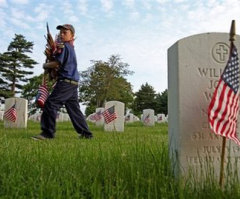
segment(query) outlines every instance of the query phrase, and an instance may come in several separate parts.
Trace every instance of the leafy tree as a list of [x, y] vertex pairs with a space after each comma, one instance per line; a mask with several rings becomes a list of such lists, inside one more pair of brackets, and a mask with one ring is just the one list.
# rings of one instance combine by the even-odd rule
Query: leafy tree
[[85, 113], [87, 116], [91, 114], [92, 113], [94, 113], [97, 107], [96, 105], [90, 104], [86, 107]]
[[[0, 82], [2, 87], [3, 86], [5, 85], [7, 87], [6, 91], [9, 91], [7, 95], [12, 96], [16, 95], [14, 94], [20, 92], [16, 90], [16, 88], [21, 90], [22, 86], [21, 82], [26, 82], [29, 80], [26, 76], [33, 74], [33, 70], [31, 70], [37, 62], [36, 62], [27, 55], [28, 53], [32, 53], [33, 46], [33, 42], [30, 42], [25, 39], [25, 37], [19, 34], [15, 34], [15, 38], [10, 43], [8, 47], [7, 52], [0, 54], [0, 58], [1, 78], [2, 82]], [[28, 69], [30, 70], [25, 70]], [[10, 89], [10, 94], [9, 92]]]
[[161, 93], [161, 95], [159, 92], [156, 96], [156, 110], [154, 110], [158, 113], [164, 113], [166, 116], [168, 113], [168, 91], [166, 88], [166, 90]]
[[156, 93], [153, 87], [147, 83], [145, 85], [141, 85], [141, 87], [138, 92], [135, 93], [135, 97], [134, 102], [132, 107], [133, 109], [134, 114], [139, 115], [141, 114], [143, 109], [156, 109], [156, 103], [155, 99]]
[[[6, 98], [10, 97], [10, 88], [9, 90], [8, 85], [6, 81], [2, 75], [3, 72], [5, 72], [4, 68], [2, 66], [1, 68], [2, 64], [3, 61], [0, 59], [0, 97], [2, 97]], [[0, 58], [2, 56], [2, 54], [0, 54]]]
[[133, 74], [133, 72], [128, 70], [128, 64], [121, 62], [121, 58], [117, 55], [112, 55], [107, 62], [101, 60], [95, 61], [91, 61], [93, 65], [86, 70], [81, 73], [80, 92], [80, 96], [81, 102], [85, 102], [84, 103], [91, 108], [85, 110], [92, 110], [96, 107], [102, 107], [106, 101], [115, 100], [121, 101], [121, 102], [125, 103], [126, 107], [130, 106], [133, 100], [133, 96], [132, 87], [130, 83], [125, 79], [125, 76]]

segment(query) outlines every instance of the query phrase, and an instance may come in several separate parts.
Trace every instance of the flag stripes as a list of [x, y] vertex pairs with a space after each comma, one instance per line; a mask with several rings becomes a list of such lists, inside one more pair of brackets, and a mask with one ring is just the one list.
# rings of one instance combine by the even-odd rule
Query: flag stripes
[[113, 106], [105, 110], [102, 114], [104, 117], [105, 121], [107, 124], [113, 121], [117, 118], [117, 115], [115, 111], [115, 106]]
[[48, 94], [48, 90], [46, 86], [47, 85], [41, 85], [39, 88], [38, 93], [36, 98], [36, 102], [39, 107], [42, 108], [43, 108], [46, 100], [47, 100]]
[[17, 117], [16, 104], [13, 105], [13, 106], [8, 109], [8, 110], [4, 112], [4, 118], [6, 118], [6, 119], [11, 121], [14, 122], [16, 121]]
[[237, 120], [239, 109], [239, 61], [236, 47], [232, 44], [231, 50], [229, 59], [227, 64], [216, 88], [209, 106], [208, 112], [208, 116], [210, 127], [215, 134], [219, 135], [224, 136], [235, 141], [240, 146], [240, 141], [237, 137], [236, 131], [237, 127]]
[[148, 114], [144, 119], [144, 123], [146, 124], [150, 123], [150, 114]]

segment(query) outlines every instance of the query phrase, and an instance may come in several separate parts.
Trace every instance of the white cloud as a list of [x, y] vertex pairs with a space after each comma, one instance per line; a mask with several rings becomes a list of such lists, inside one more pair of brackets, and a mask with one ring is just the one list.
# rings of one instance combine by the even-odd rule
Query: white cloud
[[163, 4], [168, 2], [170, 0], [157, 0], [158, 3]]
[[73, 13], [72, 4], [68, 1], [64, 1], [61, 6], [62, 11], [63, 9], [64, 15], [72, 15]]
[[43, 11], [39, 12], [35, 19], [37, 19], [35, 20], [39, 22], [46, 21], [46, 19], [47, 19], [49, 14], [47, 10], [41, 10]]
[[5, 18], [6, 20], [6, 15], [4, 11], [0, 9], [0, 27], [2, 30], [5, 29], [6, 23]]
[[135, 0], [124, 0], [123, 3], [125, 5], [129, 8], [133, 8], [135, 3]]
[[19, 4], [28, 4], [29, 2], [29, 0], [11, 0], [12, 3]]
[[9, 19], [12, 23], [12, 24], [23, 29], [30, 29], [30, 26], [26, 23], [20, 19], [15, 18], [11, 18]]
[[113, 8], [113, 4], [112, 0], [101, 0], [101, 3], [103, 8], [105, 12], [110, 12]]
[[[73, 22], [71, 23], [75, 23], [79, 21], [79, 16], [75, 12], [74, 14], [74, 10], [73, 6], [75, 6], [71, 3], [69, 2], [71, 1], [65, 1], [61, 6], [61, 8], [59, 8], [63, 11], [63, 15], [67, 18], [64, 18], [68, 21], [65, 23]], [[83, 2], [85, 1], [80, 1]], [[60, 23], [62, 23], [61, 21]]]
[[73, 23], [75, 23], [79, 21], [79, 18], [76, 16], [73, 15], [69, 17], [69, 21]]
[[86, 15], [88, 11], [88, 9], [87, 0], [79, 0], [78, 3], [78, 7], [81, 13], [81, 14]]
[[21, 10], [16, 8], [11, 8], [11, 17], [14, 18], [18, 19], [22, 19], [27, 15], [25, 15], [24, 11]]
[[[174, 2], [178, 3], [182, 3], [187, 1], [185, 0], [174, 0]], [[209, 1], [211, 0], [207, 0]]]
[[8, 5], [6, 1], [7, 0], [0, 0], [0, 7], [8, 7]]
[[136, 20], [140, 18], [140, 13], [136, 11], [134, 11], [130, 13], [130, 17], [132, 20]]
[[152, 6], [152, 3], [151, 5], [150, 0], [142, 0], [143, 7], [148, 10], [151, 10]]

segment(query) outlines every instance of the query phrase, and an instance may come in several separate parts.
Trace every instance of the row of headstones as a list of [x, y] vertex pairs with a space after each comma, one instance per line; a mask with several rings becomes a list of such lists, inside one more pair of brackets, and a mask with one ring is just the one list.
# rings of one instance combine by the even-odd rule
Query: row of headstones
[[[139, 118], [132, 114], [128, 114], [126, 117], [124, 114], [124, 103], [117, 101], [110, 101], [105, 104], [105, 108], [99, 107], [101, 108], [97, 108], [95, 113], [91, 114], [87, 117], [87, 120], [93, 122], [98, 126], [104, 126], [104, 130], [107, 131], [114, 131], [123, 132], [124, 130], [124, 123], [126, 122], [130, 122], [139, 121]], [[146, 126], [154, 126], [157, 119], [154, 114], [154, 110], [150, 109], [145, 109], [144, 111], [143, 109], [143, 114], [141, 120]], [[116, 119], [115, 119], [110, 122], [109, 123], [104, 120], [106, 120], [103, 115], [104, 112], [111, 108], [112, 107], [114, 107], [114, 114], [116, 114]], [[158, 114], [159, 122], [166, 122], [167, 120], [167, 116], [166, 118], [164, 114]]]
[[[58, 112], [56, 120], [58, 122], [70, 121], [70, 118], [68, 114], [67, 113], [59, 112]], [[30, 115], [28, 119], [35, 122], [40, 122], [41, 118], [41, 116], [42, 112], [37, 112], [37, 113]]]
[[[168, 121], [167, 115], [166, 117], [165, 114], [160, 114], [154, 115], [154, 110], [150, 109], [146, 109], [142, 111], [146, 113], [145, 114], [141, 114], [141, 120], [135, 115], [131, 113], [128, 113], [128, 114], [124, 116], [125, 120], [125, 123], [131, 123], [139, 121], [141, 121], [146, 125], [150, 125], [148, 126], [154, 125], [155, 122], [159, 123], [163, 123]], [[93, 122], [94, 123], [98, 126], [103, 126], [104, 124], [104, 120], [103, 116], [98, 117], [97, 114], [100, 113], [100, 114], [104, 112], [105, 109], [103, 108], [96, 108], [96, 112], [95, 112], [91, 114], [87, 117], [87, 121]], [[153, 118], [152, 116], [153, 113]]]
[[[166, 117], [166, 115], [162, 113], [160, 114], [154, 115], [154, 120], [154, 122], [161, 123], [168, 122], [168, 114]], [[141, 114], [141, 120], [144, 124], [147, 120], [147, 118], [143, 115], [145, 114]], [[154, 110], [150, 109], [146, 109], [142, 111], [144, 112], [148, 112], [148, 110], [152, 112], [153, 110], [153, 114], [154, 114]]]

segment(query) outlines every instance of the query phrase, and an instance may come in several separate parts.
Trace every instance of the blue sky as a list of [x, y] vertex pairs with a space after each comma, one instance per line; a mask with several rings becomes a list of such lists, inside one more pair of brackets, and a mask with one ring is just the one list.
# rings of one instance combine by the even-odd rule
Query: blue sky
[[42, 65], [45, 59], [43, 53], [45, 46], [46, 22], [48, 22], [53, 35], [57, 35], [56, 25], [68, 23], [73, 24], [76, 30], [76, 39], [75, 44], [78, 61], [78, 67], [79, 71], [86, 70], [91, 64], [90, 60], [101, 60], [106, 61], [113, 54], [119, 54], [123, 61], [130, 65], [130, 69], [136, 73], [126, 79], [133, 85], [133, 90], [138, 91], [141, 85], [147, 82], [155, 88], [156, 92], [163, 92], [167, 87], [167, 49], [180, 39], [191, 35], [209, 32], [229, 32], [231, 20], [236, 19], [237, 33], [240, 28], [240, 0], [203, 0], [201, 1], [189, 0], [82, 0], [20, 0], [0, 0], [0, 52], [5, 52], [15, 33], [24, 35], [28, 41], [33, 41], [34, 45], [33, 54], [30, 56], [39, 63], [35, 68], [35, 76], [43, 72]]

